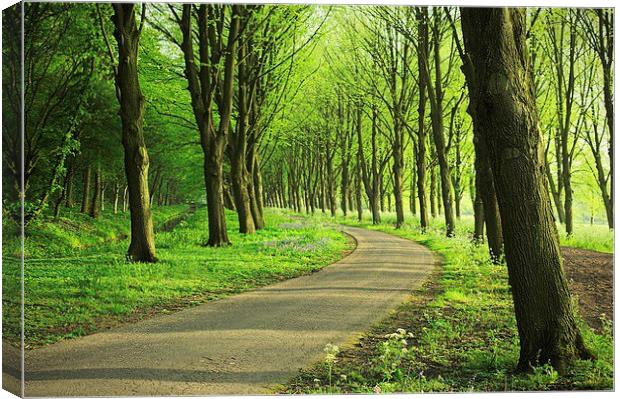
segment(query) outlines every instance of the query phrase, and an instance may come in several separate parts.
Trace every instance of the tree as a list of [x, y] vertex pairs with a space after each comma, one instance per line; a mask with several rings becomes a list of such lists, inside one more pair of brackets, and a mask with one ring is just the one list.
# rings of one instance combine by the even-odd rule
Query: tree
[[[183, 51], [185, 66], [185, 74], [188, 84], [194, 115], [200, 136], [200, 142], [204, 156], [204, 176], [207, 198], [207, 206], [209, 225], [209, 236], [206, 246], [224, 246], [230, 243], [227, 233], [223, 199], [223, 173], [224, 155], [231, 122], [237, 39], [240, 27], [239, 18], [240, 6], [222, 6], [202, 4], [197, 9], [198, 45], [198, 55], [194, 50], [193, 6], [185, 3], [180, 17], [173, 7], [170, 8], [184, 37], [180, 43], [170, 36]], [[217, 110], [219, 117], [219, 126], [215, 128], [214, 103], [217, 103]], [[225, 23], [229, 15], [229, 24]]]
[[[487, 146], [482, 134], [482, 128], [476, 113], [476, 98], [470, 94], [469, 100], [470, 104], [467, 110], [472, 119], [474, 135], [473, 139], [475, 155], [475, 197], [474, 201], [475, 223], [475, 239], [481, 238], [483, 228], [482, 220], [486, 228], [487, 241], [492, 259], [498, 262], [503, 252], [503, 236], [501, 226], [501, 219], [496, 194]], [[469, 93], [477, 93], [475, 70], [471, 60], [464, 50], [458, 37], [458, 33], [450, 12], [446, 9], [446, 15], [449, 21], [456, 47], [462, 62], [462, 67]]]
[[[136, 24], [134, 4], [113, 4], [114, 14], [112, 18], [115, 27], [114, 36], [118, 45], [118, 64], [115, 70], [115, 76], [122, 126], [122, 141], [124, 149], [124, 162], [128, 188], [129, 204], [131, 219], [131, 240], [127, 254], [128, 259], [139, 262], [153, 262], [157, 260], [156, 255], [150, 201], [148, 178], [149, 159], [143, 132], [143, 121], [145, 101], [141, 91], [138, 76], [138, 55], [140, 36], [144, 25], [146, 9], [143, 4], [140, 25]], [[110, 57], [115, 58], [109, 45]]]
[[461, 8], [463, 34], [466, 54], [471, 59], [477, 90], [469, 93], [481, 130], [481, 136], [487, 145], [501, 216], [509, 280], [512, 290], [521, 348], [518, 369], [526, 370], [535, 365], [549, 362], [560, 372], [566, 372], [566, 365], [577, 359], [591, 357], [576, 323], [570, 295], [562, 266], [558, 233], [553, 220], [552, 211], [544, 174], [544, 162], [539, 124], [525, 40], [526, 30], [526, 12], [521, 9]]
[[[442, 39], [442, 24], [441, 15], [438, 8], [433, 8], [432, 39], [433, 55], [434, 83], [431, 77], [431, 62], [429, 54], [424, 52], [419, 52], [418, 56], [422, 58], [424, 66], [421, 70], [427, 86], [427, 92], [431, 110], [431, 119], [432, 135], [435, 146], [435, 152], [440, 171], [440, 182], [447, 236], [454, 235], [455, 222], [454, 218], [453, 201], [453, 190], [450, 178], [450, 172], [447, 158], [444, 132], [443, 111], [443, 101], [444, 95], [441, 68], [441, 62], [440, 51]], [[429, 17], [426, 11], [417, 10], [422, 14], [421, 18], [428, 21]]]
[[[603, 73], [603, 88], [605, 112], [607, 125], [608, 137], [608, 155], [610, 163], [609, 174], [609, 180], [611, 184], [607, 201], [603, 192], [602, 193], [604, 203], [605, 203], [609, 228], [613, 228], [613, 158], [614, 139], [613, 96], [613, 78], [612, 71], [614, 48], [614, 26], [613, 11], [609, 9], [595, 9], [593, 10], [584, 10], [578, 14], [580, 18], [581, 25], [584, 29], [586, 38], [590, 46], [596, 53], [600, 61]], [[596, 15], [592, 19], [592, 13]], [[599, 178], [599, 184], [603, 181]]]

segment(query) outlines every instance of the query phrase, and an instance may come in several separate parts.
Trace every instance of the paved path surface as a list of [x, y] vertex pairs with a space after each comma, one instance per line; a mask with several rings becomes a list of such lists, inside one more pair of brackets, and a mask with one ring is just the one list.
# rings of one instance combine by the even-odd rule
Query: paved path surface
[[138, 323], [30, 351], [26, 355], [26, 396], [192, 395], [269, 393], [270, 386], [285, 383], [303, 367], [323, 357], [323, 348], [327, 343], [342, 344], [385, 316], [388, 311], [404, 301], [413, 288], [419, 287], [433, 269], [433, 256], [429, 250], [418, 244], [383, 233], [348, 227], [344, 230], [355, 237], [358, 243], [357, 249], [342, 260], [315, 273], [168, 315], [160, 316]]

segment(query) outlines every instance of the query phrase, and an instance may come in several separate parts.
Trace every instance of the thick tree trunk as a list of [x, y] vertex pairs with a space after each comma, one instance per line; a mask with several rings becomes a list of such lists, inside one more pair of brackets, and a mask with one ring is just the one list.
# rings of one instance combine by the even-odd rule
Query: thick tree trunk
[[566, 365], [576, 359], [590, 357], [576, 323], [570, 295], [563, 271], [557, 230], [552, 215], [552, 211], [544, 176], [544, 160], [539, 129], [539, 122], [533, 91], [525, 40], [525, 33], [527, 29], [525, 10], [512, 8], [461, 8], [463, 34], [466, 48], [475, 73], [476, 91], [469, 91], [480, 127], [480, 133], [487, 145], [499, 206], [505, 242], [505, 251], [521, 347], [518, 369], [526, 370], [534, 365], [549, 362], [561, 373], [566, 372]]
[[251, 182], [246, 161], [246, 155], [248, 147], [249, 111], [248, 102], [249, 104], [251, 94], [247, 80], [248, 79], [246, 66], [247, 48], [247, 43], [240, 41], [245, 37], [241, 35], [237, 37], [240, 42], [237, 44], [239, 61], [237, 64], [237, 106], [238, 114], [235, 129], [230, 129], [229, 138], [229, 142], [231, 157], [231, 179], [233, 195], [238, 216], [239, 228], [239, 232], [243, 234], [252, 234], [256, 232], [256, 228], [252, 214], [251, 203]]
[[[433, 140], [435, 145], [435, 150], [440, 172], [441, 194], [446, 230], [446, 234], [449, 238], [454, 235], [455, 222], [453, 206], [453, 190], [451, 182], [450, 173], [446, 151], [443, 123], [443, 96], [441, 68], [440, 49], [441, 40], [440, 35], [440, 28], [437, 23], [433, 26], [432, 33], [434, 56], [435, 83], [434, 88], [430, 78], [430, 64], [428, 54], [423, 54], [422, 58], [425, 63], [424, 67], [422, 71], [425, 77], [431, 108], [431, 122]], [[433, 9], [437, 21], [439, 18], [439, 9]]]
[[226, 228], [226, 221], [223, 200], [223, 142], [220, 147], [216, 147], [209, 151], [209, 157], [205, 156], [204, 167], [208, 219], [209, 237], [205, 245], [216, 247], [225, 246], [230, 244]]
[[[205, 245], [217, 247], [231, 244], [227, 236], [223, 194], [223, 173], [224, 151], [229, 132], [234, 88], [235, 61], [237, 40], [240, 24], [239, 20], [240, 6], [233, 5], [226, 43], [223, 32], [208, 32], [214, 19], [225, 16], [227, 7], [216, 8], [211, 5], [201, 4], [197, 13], [198, 24], [198, 61], [194, 51], [194, 30], [192, 26], [193, 7], [187, 3], [183, 7], [182, 18], [178, 21], [183, 37], [181, 48], [184, 56], [185, 70], [194, 116], [199, 129], [201, 145], [204, 157], [204, 174], [207, 203], [209, 237]], [[219, 126], [215, 128], [213, 112], [213, 103], [216, 90], [219, 90], [218, 102]], [[215, 41], [223, 51], [211, 53], [209, 40]], [[212, 63], [219, 64], [221, 57], [225, 58], [223, 68], [213, 68]]]
[[[231, 178], [233, 197], [235, 200], [235, 206], [237, 211], [239, 224], [239, 232], [243, 234], [253, 234], [256, 230], [251, 210], [250, 198], [248, 190], [248, 173], [246, 169], [244, 157], [243, 158], [236, 156], [231, 161]], [[245, 148], [241, 151], [245, 152]]]
[[129, 260], [141, 262], [156, 262], [156, 257], [152, 217], [151, 213], [148, 180], [149, 159], [143, 135], [143, 121], [145, 101], [140, 89], [137, 66], [140, 35], [144, 20], [140, 22], [140, 27], [136, 26], [134, 4], [112, 4], [114, 11], [113, 21], [115, 25], [114, 35], [118, 44], [119, 55], [119, 62], [116, 75], [117, 95], [121, 107], [122, 141], [124, 148], [124, 161], [129, 193], [129, 205], [131, 216], [131, 240], [127, 255]]

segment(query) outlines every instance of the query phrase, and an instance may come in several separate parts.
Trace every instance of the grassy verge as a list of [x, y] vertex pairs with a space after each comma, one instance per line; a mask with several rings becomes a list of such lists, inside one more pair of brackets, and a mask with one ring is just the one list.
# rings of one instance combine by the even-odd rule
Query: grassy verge
[[[156, 234], [156, 245], [160, 261], [155, 264], [127, 263], [124, 258], [127, 240], [111, 240], [115, 227], [121, 235], [128, 222], [120, 220], [112, 220], [108, 214], [94, 225], [82, 226], [80, 220], [70, 219], [62, 224], [75, 223], [77, 243], [73, 244], [73, 233], [67, 233], [65, 245], [57, 234], [50, 238], [48, 231], [64, 230], [62, 226], [53, 226], [51, 222], [32, 230], [28, 242], [32, 243], [25, 266], [25, 315], [27, 347], [35, 347], [67, 338], [88, 334], [107, 327], [143, 318], [155, 313], [165, 313], [317, 270], [341, 257], [353, 245], [337, 229], [324, 227], [321, 223], [302, 224], [289, 216], [274, 210], [267, 210], [266, 217], [268, 227], [254, 235], [245, 236], [236, 232], [238, 227], [235, 213], [226, 213], [232, 246], [224, 248], [208, 248], [201, 245], [208, 237], [206, 210], [199, 208], [196, 213], [180, 223], [173, 230]], [[10, 340], [18, 339], [17, 331], [10, 328], [18, 322], [19, 313], [11, 313], [19, 288], [16, 284], [20, 263], [8, 261], [3, 267], [4, 336]], [[154, 214], [169, 212], [174, 215], [173, 210], [159, 209]], [[92, 229], [92, 233], [83, 236], [78, 232]], [[48, 244], [54, 250], [46, 251]]]
[[486, 247], [470, 242], [468, 228], [462, 224], [457, 231], [457, 237], [448, 239], [436, 225], [425, 234], [420, 234], [417, 222], [406, 224], [401, 230], [394, 230], [389, 215], [384, 224], [377, 226], [340, 218], [339, 222], [382, 231], [420, 242], [439, 254], [443, 260], [442, 270], [425, 292], [418, 293], [411, 302], [403, 304], [398, 311], [376, 326], [356, 345], [339, 352], [331, 347], [324, 361], [305, 371], [287, 387], [287, 392], [418, 392], [441, 391], [501, 391], [579, 389], [611, 389], [613, 385], [613, 339], [609, 322], [601, 335], [580, 323], [587, 344], [599, 358], [594, 361], [579, 361], [566, 376], [561, 377], [550, 367], [535, 368], [531, 374], [514, 374], [519, 352], [519, 345], [505, 265], [495, 265], [489, 261]]
[[607, 253], [614, 253], [614, 233], [605, 225], [576, 224], [574, 227], [574, 233], [568, 238], [564, 233], [563, 226], [558, 226], [560, 237], [561, 245]]

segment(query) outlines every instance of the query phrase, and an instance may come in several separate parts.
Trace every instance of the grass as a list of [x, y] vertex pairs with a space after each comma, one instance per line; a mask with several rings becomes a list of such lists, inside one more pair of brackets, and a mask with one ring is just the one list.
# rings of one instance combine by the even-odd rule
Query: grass
[[560, 237], [561, 245], [566, 246], [585, 249], [607, 253], [614, 253], [614, 234], [606, 225], [596, 224], [576, 224], [572, 235], [568, 237], [564, 234], [563, 226], [558, 225], [558, 229], [560, 233]]
[[[338, 230], [319, 223], [302, 224], [289, 216], [276, 210], [266, 210], [268, 227], [254, 235], [239, 235], [236, 214], [227, 212], [229, 235], [233, 245], [225, 248], [210, 248], [202, 246], [208, 235], [206, 209], [200, 208], [171, 231], [156, 233], [156, 247], [160, 261], [155, 264], [127, 263], [123, 257], [128, 243], [126, 239], [113, 240], [127, 233], [128, 223], [125, 216], [106, 215], [96, 222], [74, 215], [59, 223], [45, 222], [31, 228], [30, 237], [26, 239], [27, 255], [25, 270], [25, 339], [27, 347], [35, 347], [55, 342], [59, 340], [92, 333], [100, 329], [149, 316], [154, 313], [164, 313], [247, 290], [281, 280], [312, 272], [340, 258], [353, 245]], [[8, 260], [3, 267], [4, 336], [11, 341], [19, 340], [19, 330], [13, 327], [18, 324], [19, 312], [15, 299], [19, 294], [19, 262]], [[163, 223], [165, 214], [170, 217], [179, 212], [177, 208], [155, 210], [156, 222]], [[11, 256], [16, 244], [8, 241], [4, 248]], [[66, 225], [74, 225], [76, 229], [66, 229]]]
[[[443, 261], [442, 269], [432, 285], [433, 291], [424, 302], [420, 300], [420, 293], [368, 333], [357, 346], [350, 347], [333, 361], [327, 359], [306, 370], [286, 388], [287, 393], [398, 392], [537, 391], [565, 389], [613, 389], [613, 340], [611, 324], [607, 322], [602, 334], [597, 334], [580, 321], [580, 326], [587, 344], [597, 356], [597, 361], [578, 361], [565, 376], [560, 376], [549, 366], [534, 368], [530, 374], [513, 374], [519, 356], [519, 343], [505, 264], [496, 265], [489, 261], [486, 246], [472, 244], [468, 225], [461, 222], [455, 238], [446, 238], [436, 219], [427, 234], [420, 234], [418, 221], [410, 222], [397, 231], [393, 227], [393, 215], [386, 215], [382, 225], [374, 226], [366, 221], [358, 223], [352, 219], [338, 218], [338, 222], [382, 231], [420, 242], [440, 255]], [[606, 237], [607, 233], [588, 239], [583, 236], [570, 242], [587, 248], [606, 249], [608, 243], [595, 243], [596, 237]], [[576, 237], [588, 230], [577, 229]]]

